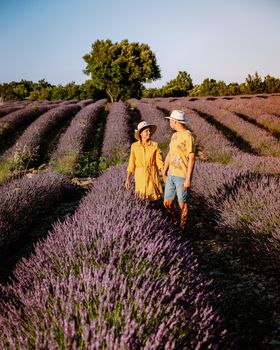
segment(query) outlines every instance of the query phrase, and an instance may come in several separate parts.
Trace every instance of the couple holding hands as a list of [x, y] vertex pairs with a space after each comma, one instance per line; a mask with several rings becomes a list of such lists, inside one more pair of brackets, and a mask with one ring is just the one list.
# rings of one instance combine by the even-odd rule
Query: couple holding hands
[[[170, 127], [175, 131], [172, 136], [170, 141], [168, 153], [164, 162], [163, 161], [161, 151], [157, 143], [151, 140], [151, 136], [155, 133], [157, 127], [144, 121], [139, 123], [134, 135], [137, 141], [131, 145], [130, 157], [127, 169], [127, 177], [125, 183], [125, 188], [129, 191], [132, 174], [134, 174], [135, 182], [135, 191], [142, 199], [146, 199], [150, 201], [158, 201], [164, 198], [163, 204], [170, 214], [172, 219], [175, 224], [179, 223], [181, 230], [185, 230], [188, 213], [188, 203], [191, 180], [195, 162], [195, 149], [193, 137], [187, 126], [187, 122], [184, 118], [184, 111], [174, 110], [167, 119], [169, 119]], [[178, 222], [174, 205], [174, 201], [176, 197], [180, 208], [180, 218]], [[160, 177], [160, 171], [165, 184], [163, 193]]]

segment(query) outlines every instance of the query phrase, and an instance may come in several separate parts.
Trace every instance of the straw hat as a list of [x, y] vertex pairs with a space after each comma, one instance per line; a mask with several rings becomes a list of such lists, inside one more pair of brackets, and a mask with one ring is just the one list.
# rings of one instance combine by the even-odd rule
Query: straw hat
[[150, 124], [149, 124], [145, 121], [143, 121], [139, 123], [136, 130], [135, 131], [134, 135], [135, 139], [140, 140], [140, 134], [145, 128], [149, 128], [151, 132], [151, 136], [155, 132], [157, 128], [156, 125]]
[[186, 119], [184, 117], [185, 113], [183, 111], [177, 110], [173, 110], [169, 117], [164, 117], [167, 119], [171, 119], [176, 121], [182, 124], [187, 125], [188, 123]]

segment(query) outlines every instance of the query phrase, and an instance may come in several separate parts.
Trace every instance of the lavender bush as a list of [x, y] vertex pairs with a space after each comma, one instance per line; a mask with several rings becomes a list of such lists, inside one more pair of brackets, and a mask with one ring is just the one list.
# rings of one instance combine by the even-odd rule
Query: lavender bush
[[215, 305], [220, 300], [210, 281], [199, 272], [198, 265], [187, 243], [183, 242], [169, 220], [163, 217], [161, 211], [138, 199], [131, 193], [123, 191], [124, 167], [109, 170], [98, 179], [76, 213], [62, 223], [57, 224], [46, 240], [37, 245], [34, 256], [18, 265], [15, 273], [16, 281], [8, 287], [2, 288], [2, 292], [5, 296], [1, 303], [0, 330], [2, 335], [0, 345], [2, 349], [28, 348], [73, 349], [167, 349], [190, 348], [195, 349], [226, 348], [225, 344], [229, 339]]
[[0, 187], [0, 250], [8, 247], [10, 243], [16, 240], [23, 234], [29, 230], [30, 226], [39, 220], [41, 216], [51, 209], [55, 205], [60, 202], [63, 198], [73, 190], [70, 179], [60, 174], [49, 172], [38, 175], [34, 175], [32, 178], [25, 177], [21, 179], [14, 180], [7, 184]]
[[80, 110], [72, 121], [70, 125], [66, 131], [61, 137], [58, 143], [57, 147], [50, 160], [50, 164], [53, 168], [58, 170], [67, 174], [72, 174], [74, 170], [77, 165], [79, 156], [82, 154], [86, 146], [90, 140], [92, 136], [93, 131], [96, 126], [97, 121], [99, 115], [104, 108], [107, 101], [104, 99], [98, 101], [94, 104], [90, 104]]
[[85, 100], [81, 100], [80, 102], [76, 103], [83, 108], [90, 104], [94, 103], [94, 100], [92, 99], [87, 99]]
[[24, 106], [21, 107], [16, 105], [15, 106], [9, 105], [4, 105], [6, 106], [1, 106], [0, 109], [0, 118], [8, 114], [18, 110], [22, 108], [24, 108]]
[[[280, 95], [276, 96], [270, 95], [266, 95], [265, 98], [259, 98], [258, 96], [254, 96], [249, 99], [244, 99], [243, 100], [241, 96], [237, 96], [230, 100], [225, 101], [227, 106], [231, 106], [233, 107], [235, 105], [241, 108], [242, 106], [254, 110], [254, 113], [267, 113], [271, 115], [279, 116], [280, 108]], [[222, 100], [218, 100], [214, 102], [218, 102], [218, 103]]]
[[226, 183], [234, 180], [238, 176], [247, 172], [245, 172], [237, 168], [231, 166], [214, 163], [205, 162], [197, 161], [194, 169], [192, 181], [192, 191], [203, 197], [208, 202], [210, 206], [214, 206], [212, 201], [215, 196]]
[[49, 138], [51, 134], [55, 132], [60, 125], [75, 115], [79, 111], [80, 107], [76, 105], [64, 105], [53, 108], [36, 119], [25, 131], [17, 141], [15, 145], [11, 148], [3, 155], [3, 159], [7, 159], [17, 168], [25, 168], [30, 165], [39, 160], [46, 145], [50, 140]]
[[197, 162], [193, 175], [192, 186], [194, 201], [201, 200], [206, 210], [206, 216], [211, 212], [212, 219], [216, 220], [216, 226], [221, 235], [232, 233], [233, 237], [237, 245], [241, 245], [242, 239], [251, 240], [251, 246], [257, 249], [265, 249], [269, 254], [273, 246], [273, 251], [279, 251], [280, 247], [280, 201], [278, 188], [280, 184], [280, 179], [274, 176], [254, 173], [246, 171], [239, 170], [233, 167], [201, 162]]
[[276, 138], [271, 135], [266, 131], [242, 119], [235, 114], [224, 110], [210, 103], [206, 100], [199, 100], [192, 102], [186, 102], [186, 106], [192, 109], [198, 110], [200, 112], [205, 113], [211, 116], [220, 123], [240, 136], [247, 142], [251, 145], [254, 150], [260, 155], [280, 157], [280, 144]]
[[107, 117], [102, 149], [102, 155], [108, 160], [110, 164], [116, 164], [125, 160], [128, 158], [129, 146], [130, 145], [129, 140], [130, 137], [129, 132], [129, 125], [130, 117], [128, 109], [126, 105], [122, 102], [114, 102], [110, 107], [109, 113]]
[[26, 107], [26, 106], [32, 102], [29, 101], [8, 101], [1, 104], [1, 101], [0, 103], [0, 119], [1, 117], [13, 112]]
[[8, 136], [10, 134], [19, 128], [25, 125], [29, 124], [39, 116], [47, 111], [52, 107], [48, 105], [49, 106], [39, 106], [35, 104], [30, 104], [27, 108], [21, 109], [13, 112], [5, 116], [0, 119], [0, 135], [1, 139]]
[[271, 157], [267, 156], [258, 156], [249, 154], [244, 152], [240, 152], [232, 161], [232, 165], [241, 169], [245, 171], [246, 170], [254, 172], [257, 172], [265, 174], [272, 174], [278, 176], [280, 173], [280, 158]]
[[216, 193], [214, 206], [219, 214], [218, 226], [220, 230], [230, 230], [242, 232], [242, 236], [249, 233], [254, 235], [255, 245], [260, 245], [267, 244], [269, 250], [272, 245], [279, 251], [280, 245], [280, 195], [279, 191], [280, 183], [280, 179], [272, 176], [258, 175], [249, 173], [238, 176], [225, 184], [224, 188], [220, 188], [219, 192]]
[[[226, 101], [224, 100], [220, 100], [213, 102], [220, 107], [231, 112], [238, 114], [245, 117], [249, 121], [251, 121], [265, 128], [272, 133], [276, 135], [280, 135], [280, 122], [279, 117], [270, 113], [265, 112], [261, 107], [263, 103], [262, 101], [255, 101], [257, 100], [251, 101], [250, 99], [250, 103], [238, 102], [235, 100]], [[280, 107], [278, 107], [278, 112], [280, 115]]]

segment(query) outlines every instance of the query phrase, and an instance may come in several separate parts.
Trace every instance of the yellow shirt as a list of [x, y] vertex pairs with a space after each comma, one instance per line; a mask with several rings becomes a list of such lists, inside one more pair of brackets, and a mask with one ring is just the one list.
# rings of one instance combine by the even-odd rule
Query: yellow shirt
[[162, 198], [163, 191], [162, 186], [160, 181], [159, 172], [163, 167], [163, 162], [161, 152], [156, 142], [149, 141], [147, 145], [143, 146], [139, 140], [131, 145], [131, 150], [130, 154], [129, 163], [127, 169], [128, 172], [134, 173], [135, 181], [135, 192], [139, 194], [141, 198], [144, 198], [150, 200], [157, 200]]
[[187, 130], [182, 132], [175, 132], [172, 136], [169, 147], [169, 168], [168, 175], [182, 177], [186, 177], [187, 173], [187, 169], [189, 154], [194, 152], [194, 141], [191, 131]]

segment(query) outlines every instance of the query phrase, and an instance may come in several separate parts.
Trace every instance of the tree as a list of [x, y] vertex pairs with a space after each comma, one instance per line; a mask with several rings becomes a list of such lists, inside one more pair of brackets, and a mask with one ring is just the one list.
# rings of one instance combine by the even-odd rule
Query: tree
[[180, 96], [184, 96], [188, 95], [190, 90], [193, 89], [193, 84], [191, 76], [185, 71], [179, 71], [179, 72], [176, 78], [169, 81], [166, 85], [162, 87], [162, 90], [163, 96], [170, 97]]
[[91, 76], [94, 86], [99, 90], [104, 90], [111, 101], [116, 101], [121, 99], [125, 100], [131, 97], [141, 98], [141, 93], [144, 83], [148, 83], [161, 77], [159, 66], [157, 65], [155, 56], [147, 44], [131, 43], [126, 40], [114, 44], [109, 40], [97, 40], [92, 45], [92, 51], [84, 56], [83, 58], [87, 64], [84, 73]]
[[262, 80], [258, 72], [255, 72], [255, 75], [253, 76], [249, 74], [248, 75], [246, 78], [246, 83], [247, 93], [250, 94], [254, 94], [263, 93], [264, 87]]
[[267, 93], [279, 93], [280, 91], [280, 79], [278, 79], [272, 76], [268, 75], [264, 78], [264, 83], [263, 81], [264, 87], [264, 92]]
[[51, 100], [52, 96], [52, 85], [48, 83], [45, 79], [41, 79], [36, 83], [34, 83], [33, 88], [28, 98], [31, 100]]
[[241, 93], [241, 89], [240, 85], [236, 82], [232, 82], [227, 85], [227, 90], [226, 88], [227, 92], [226, 95], [232, 96], [233, 95], [240, 95]]
[[81, 92], [80, 95], [80, 99], [91, 99], [95, 100], [102, 99], [106, 97], [106, 94], [104, 90], [100, 90], [95, 87], [92, 80], [87, 80], [82, 84], [81, 83], [80, 88]]
[[190, 96], [221, 96], [226, 94], [226, 85], [224, 81], [218, 81], [218, 82], [214, 79], [205, 78], [201, 85], [197, 85], [189, 92]]

